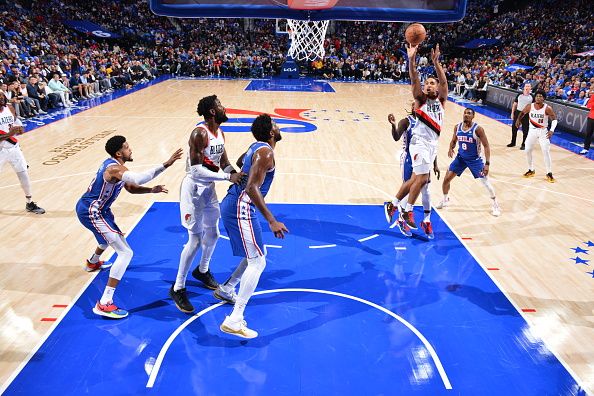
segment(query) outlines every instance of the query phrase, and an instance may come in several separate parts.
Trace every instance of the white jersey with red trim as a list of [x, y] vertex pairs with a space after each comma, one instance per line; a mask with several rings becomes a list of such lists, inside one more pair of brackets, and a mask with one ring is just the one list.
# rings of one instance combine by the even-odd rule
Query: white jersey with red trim
[[427, 141], [433, 143], [437, 143], [442, 127], [444, 116], [444, 109], [443, 105], [439, 99], [431, 99], [427, 98], [426, 102], [422, 104], [419, 109], [415, 110], [415, 114], [420, 122], [417, 123], [412, 133], [413, 136]]
[[[224, 146], [225, 140], [223, 132], [220, 128], [216, 131], [216, 134], [212, 133], [205, 125], [199, 125], [198, 127], [203, 129], [207, 132], [208, 142], [203, 151], [203, 161], [202, 165], [213, 172], [218, 172], [220, 169], [220, 163], [224, 150]], [[190, 169], [191, 165], [189, 155], [188, 153], [186, 167], [186, 171], [189, 175], [191, 173]], [[201, 181], [194, 178], [192, 178], [196, 181]]]
[[544, 104], [542, 108], [537, 110], [535, 107], [535, 103], [530, 104], [530, 110], [528, 115], [530, 124], [529, 126], [529, 130], [537, 130], [548, 129], [548, 117], [546, 113], [546, 110], [548, 106], [547, 104]]
[[[16, 123], [13, 114], [7, 105], [0, 112], [0, 135], [4, 135], [8, 134], [11, 126]], [[19, 141], [14, 136], [0, 142], [0, 149], [5, 148], [11, 148], [15, 146]]]

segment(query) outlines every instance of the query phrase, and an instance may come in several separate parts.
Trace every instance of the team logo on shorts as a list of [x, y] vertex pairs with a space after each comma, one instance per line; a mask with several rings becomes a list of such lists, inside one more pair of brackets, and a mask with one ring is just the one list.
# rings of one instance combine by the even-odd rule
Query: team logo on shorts
[[413, 159], [416, 161], [418, 157], [419, 154], [417, 154], [419, 153], [415, 154]]
[[186, 223], [188, 223], [189, 222], [191, 218], [191, 214], [185, 214], [184, 218]]

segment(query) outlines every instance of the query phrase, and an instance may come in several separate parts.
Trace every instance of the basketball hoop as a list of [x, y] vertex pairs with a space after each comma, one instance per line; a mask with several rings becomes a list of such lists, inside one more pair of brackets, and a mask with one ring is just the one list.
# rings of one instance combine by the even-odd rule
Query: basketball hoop
[[329, 24], [328, 20], [317, 21], [299, 20], [288, 19], [288, 30], [291, 43], [288, 53], [293, 58], [299, 60], [308, 60], [312, 61], [323, 57], [325, 53], [324, 46], [325, 35]]

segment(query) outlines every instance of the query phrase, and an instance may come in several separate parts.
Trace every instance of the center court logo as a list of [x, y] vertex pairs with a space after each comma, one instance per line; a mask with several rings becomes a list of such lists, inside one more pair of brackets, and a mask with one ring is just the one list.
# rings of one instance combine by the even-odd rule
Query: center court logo
[[[282, 132], [287, 133], [307, 133], [317, 131], [317, 126], [311, 123], [309, 119], [302, 117], [300, 114], [311, 109], [286, 109], [278, 108], [271, 112], [267, 112], [277, 124]], [[265, 113], [256, 111], [239, 109], [234, 109], [226, 108], [226, 114], [230, 119], [220, 127], [225, 133], [236, 132], [249, 132], [254, 119], [259, 115]]]

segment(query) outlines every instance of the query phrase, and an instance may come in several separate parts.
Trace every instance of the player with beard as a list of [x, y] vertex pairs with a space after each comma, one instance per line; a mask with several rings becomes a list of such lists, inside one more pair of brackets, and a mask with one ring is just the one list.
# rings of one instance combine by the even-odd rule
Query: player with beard
[[93, 309], [94, 314], [118, 319], [126, 317], [128, 312], [117, 307], [113, 301], [114, 292], [133, 256], [133, 252], [115, 221], [111, 207], [123, 187], [132, 194], [158, 193], [167, 193], [168, 191], [162, 184], [154, 187], [142, 187], [141, 185], [147, 183], [156, 177], [181, 157], [183, 151], [179, 148], [168, 160], [158, 167], [142, 173], [129, 171], [124, 163], [133, 161], [131, 149], [124, 136], [112, 136], [106, 143], [105, 148], [110, 157], [103, 162], [88, 189], [77, 202], [76, 210], [79, 221], [93, 233], [98, 243], [96, 251], [87, 262], [85, 268], [89, 272], [108, 267], [99, 257], [109, 245], [114, 249], [118, 256], [111, 268], [107, 285], [102, 296]]
[[[280, 129], [268, 114], [261, 114], [254, 121], [250, 130], [257, 141], [251, 144], [246, 153], [240, 157], [238, 164], [248, 177], [243, 179], [239, 185], [232, 185], [221, 204], [223, 223], [230, 239], [233, 254], [243, 258], [228, 280], [214, 291], [214, 297], [235, 305], [231, 314], [227, 316], [220, 326], [221, 331], [243, 338], [255, 338], [259, 333], [248, 328], [244, 318], [244, 310], [256, 287], [266, 264], [266, 251], [262, 238], [262, 231], [256, 208], [267, 221], [271, 230], [277, 238], [284, 238], [284, 233], [289, 231], [285, 225], [277, 220], [267, 207], [264, 199], [270, 189], [275, 173], [274, 147], [281, 139]], [[235, 294], [235, 287], [240, 283], [239, 293]]]
[[397, 223], [403, 234], [409, 233], [411, 229], [417, 229], [413, 214], [413, 207], [423, 187], [428, 182], [430, 173], [437, 155], [438, 141], [444, 117], [444, 107], [447, 100], [448, 90], [445, 72], [439, 61], [440, 52], [438, 44], [431, 52], [431, 56], [438, 78], [430, 77], [426, 79], [422, 89], [416, 65], [416, 55], [418, 47], [407, 45], [407, 53], [409, 61], [409, 68], [413, 97], [415, 101], [415, 116], [419, 121], [413, 129], [409, 150], [412, 159], [413, 173], [405, 189], [406, 182], [386, 209], [390, 217], [394, 216], [399, 204], [402, 205], [401, 201], [408, 193], [408, 201], [399, 214], [399, 219]]
[[185, 245], [180, 258], [176, 280], [170, 289], [169, 293], [178, 309], [186, 313], [192, 313], [194, 309], [187, 296], [186, 289], [186, 280], [190, 268], [199, 248], [203, 248], [199, 265], [192, 273], [193, 277], [199, 280], [208, 288], [213, 290], [217, 288], [218, 284], [209, 270], [209, 264], [219, 236], [218, 222], [220, 215], [219, 204], [215, 189], [215, 181], [227, 180], [233, 183], [238, 183], [243, 175], [237, 172], [229, 162], [225, 149], [225, 137], [219, 126], [228, 120], [225, 110], [215, 94], [201, 99], [198, 104], [197, 111], [199, 115], [204, 117], [204, 122], [199, 125], [192, 131], [189, 141], [189, 149], [186, 168], [186, 175], [181, 183], [180, 202], [181, 223], [188, 231], [188, 241]]

